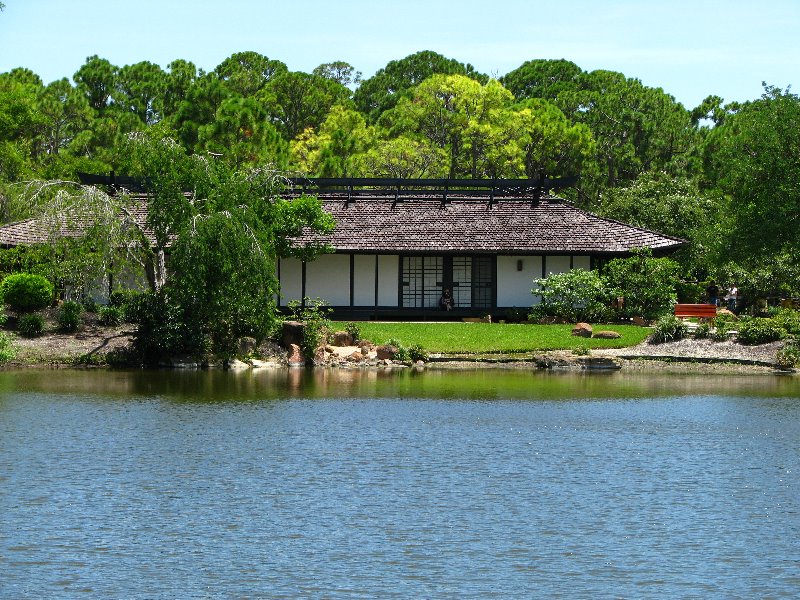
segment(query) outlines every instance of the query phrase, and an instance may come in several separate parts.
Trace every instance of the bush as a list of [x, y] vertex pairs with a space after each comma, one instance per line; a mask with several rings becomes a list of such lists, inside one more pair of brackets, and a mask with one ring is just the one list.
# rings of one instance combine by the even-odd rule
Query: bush
[[57, 320], [59, 329], [64, 332], [74, 332], [78, 329], [82, 322], [81, 318], [82, 308], [81, 304], [73, 301], [67, 301], [60, 305], [57, 315]]
[[430, 359], [430, 355], [422, 346], [418, 344], [414, 344], [408, 348], [408, 352], [410, 360], [415, 361], [419, 361], [428, 362]]
[[34, 313], [30, 313], [20, 317], [18, 324], [18, 330], [21, 336], [30, 338], [37, 337], [43, 334], [44, 330], [44, 320], [41, 315]]
[[630, 258], [611, 260], [605, 267], [604, 272], [606, 283], [613, 297], [625, 297], [625, 303], [619, 315], [628, 317], [641, 316], [647, 319], [656, 318], [670, 311], [677, 300], [675, 288], [679, 266], [674, 260], [666, 258], [653, 258], [650, 249], [635, 250]]
[[352, 338], [354, 344], [356, 344], [362, 339], [360, 326], [356, 323], [352, 322], [348, 322], [345, 326], [345, 330]]
[[777, 308], [772, 316], [773, 321], [785, 330], [789, 335], [800, 336], [800, 311], [789, 308]]
[[109, 296], [109, 306], [120, 309], [123, 321], [127, 323], [139, 323], [142, 316], [143, 304], [147, 301], [148, 293], [134, 290], [115, 290]]
[[531, 292], [542, 299], [536, 313], [543, 312], [545, 316], [556, 316], [573, 322], [582, 321], [596, 322], [602, 320], [606, 312], [606, 305], [609, 296], [601, 279], [596, 271], [587, 271], [583, 269], [574, 269], [564, 273], [554, 274], [542, 279], [534, 280], [534, 284], [539, 287]]
[[688, 327], [682, 320], [672, 315], [666, 315], [658, 319], [654, 327], [655, 330], [651, 337], [652, 343], [661, 343], [683, 339], [688, 334]]
[[98, 311], [98, 321], [101, 325], [108, 326], [116, 326], [122, 323], [125, 317], [125, 312], [122, 307], [109, 305], [107, 306], [100, 307]]
[[800, 367], [800, 343], [797, 341], [793, 341], [786, 344], [783, 348], [779, 350], [776, 356], [776, 362], [779, 367], [786, 369]]
[[81, 303], [85, 312], [90, 313], [97, 313], [100, 307], [100, 306], [94, 299], [90, 298], [84, 298]]
[[0, 362], [6, 362], [15, 358], [16, 354], [16, 350], [12, 344], [10, 338], [4, 333], [0, 331]]
[[330, 322], [328, 318], [331, 310], [321, 298], [313, 299], [305, 298], [305, 306], [298, 300], [290, 301], [287, 305], [294, 319], [304, 323], [302, 350], [306, 357], [313, 357], [316, 350], [322, 343], [326, 341], [331, 328]]
[[141, 300], [141, 311], [139, 324], [133, 339], [133, 354], [130, 360], [147, 364], [157, 364], [161, 359], [177, 355], [186, 354], [195, 357], [203, 357], [210, 349], [210, 340], [198, 325], [182, 307], [167, 298], [166, 293], [163, 289], [159, 292], [144, 294]]
[[583, 345], [573, 348], [572, 353], [575, 355], [580, 356], [584, 356], [588, 355], [592, 352], [591, 351], [589, 347], [584, 345]]
[[391, 338], [385, 343], [396, 348], [395, 360], [406, 361], [410, 360], [410, 353], [408, 349], [398, 340], [394, 338]]
[[786, 331], [777, 323], [773, 319], [757, 317], [740, 323], [738, 330], [737, 340], [742, 344], [749, 345], [754, 345], [777, 341], [787, 336]]
[[711, 329], [709, 323], [703, 322], [704, 323], [699, 323], [695, 329], [693, 334], [696, 339], [705, 339], [710, 337]]
[[25, 312], [45, 308], [52, 302], [54, 295], [54, 285], [43, 276], [25, 273], [19, 273], [6, 276], [0, 285], [0, 291], [5, 303], [9, 304], [14, 310]]

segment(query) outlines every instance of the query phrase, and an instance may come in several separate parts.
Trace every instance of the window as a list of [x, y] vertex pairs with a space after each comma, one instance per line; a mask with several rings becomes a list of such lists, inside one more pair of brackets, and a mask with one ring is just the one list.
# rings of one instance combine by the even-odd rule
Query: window
[[491, 309], [494, 304], [494, 258], [490, 256], [456, 256], [452, 257], [434, 256], [404, 256], [401, 261], [401, 306], [409, 308], [439, 308], [438, 302], [444, 288], [451, 288], [455, 308], [480, 308]]

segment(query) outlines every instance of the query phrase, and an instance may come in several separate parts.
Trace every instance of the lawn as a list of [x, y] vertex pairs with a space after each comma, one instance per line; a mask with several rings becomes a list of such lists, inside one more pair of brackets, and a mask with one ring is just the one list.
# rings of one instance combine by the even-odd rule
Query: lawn
[[429, 352], [454, 354], [467, 353], [518, 353], [547, 350], [573, 349], [578, 347], [597, 348], [621, 348], [639, 344], [651, 333], [651, 329], [632, 325], [595, 325], [594, 330], [611, 330], [622, 334], [619, 339], [590, 339], [572, 336], [572, 325], [489, 324], [485, 323], [424, 323], [358, 322], [362, 337], [380, 345], [393, 337], [407, 347], [417, 343]]

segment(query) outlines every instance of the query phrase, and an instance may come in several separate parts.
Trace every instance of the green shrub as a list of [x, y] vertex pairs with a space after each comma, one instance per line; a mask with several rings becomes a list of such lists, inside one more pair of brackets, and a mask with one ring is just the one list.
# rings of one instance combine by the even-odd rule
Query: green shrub
[[572, 352], [574, 355], [583, 356], [590, 355], [591, 351], [589, 347], [584, 345], [582, 345], [574, 348], [573, 348]]
[[789, 335], [800, 336], [800, 311], [789, 308], [777, 308], [772, 317], [773, 321], [785, 330]]
[[671, 310], [677, 299], [675, 288], [679, 266], [676, 262], [668, 258], [653, 258], [650, 249], [633, 250], [631, 258], [610, 260], [604, 268], [604, 275], [607, 286], [613, 297], [624, 297], [625, 301], [619, 316], [633, 317], [641, 316], [647, 319], [657, 318]]
[[125, 312], [123, 308], [119, 306], [113, 306], [109, 305], [98, 308], [98, 321], [101, 325], [108, 326], [116, 326], [122, 323], [125, 317]]
[[100, 306], [94, 299], [90, 298], [84, 298], [81, 303], [85, 312], [90, 313], [97, 313], [100, 307]]
[[302, 350], [306, 357], [313, 357], [316, 350], [326, 340], [331, 329], [331, 325], [328, 317], [332, 309], [329, 308], [323, 300], [319, 298], [315, 299], [305, 298], [305, 306], [298, 300], [291, 301], [287, 305], [294, 319], [304, 323]]
[[541, 301], [537, 308], [537, 313], [543, 312], [545, 316], [559, 317], [574, 322], [580, 321], [597, 322], [603, 320], [607, 313], [606, 308], [609, 296], [601, 278], [596, 271], [589, 271], [582, 269], [574, 269], [564, 273], [554, 274], [545, 278], [533, 280], [537, 288], [532, 290], [532, 294], [539, 297]]
[[30, 338], [37, 337], [43, 334], [44, 330], [44, 320], [41, 315], [34, 313], [30, 313], [22, 316], [18, 322], [18, 330], [21, 336]]
[[144, 309], [144, 305], [147, 301], [148, 293], [135, 290], [120, 290], [113, 291], [109, 296], [109, 307], [121, 309], [122, 321], [129, 323], [139, 323], [142, 317], [142, 312]]
[[786, 369], [800, 367], [800, 342], [795, 340], [788, 343], [781, 349], [778, 352], [776, 356], [776, 362], [779, 367]]
[[654, 332], [651, 337], [652, 343], [661, 343], [679, 340], [687, 336], [688, 330], [686, 323], [673, 315], [666, 315], [658, 319], [654, 327]]
[[360, 326], [356, 323], [352, 322], [348, 322], [345, 326], [345, 331], [351, 335], [354, 344], [357, 344], [362, 338], [361, 330]]
[[210, 349], [210, 341], [205, 333], [184, 309], [166, 297], [166, 293], [163, 289], [159, 292], [145, 294], [141, 300], [141, 311], [139, 324], [134, 335], [131, 360], [145, 364], [157, 364], [161, 359], [182, 354], [198, 357], [204, 356]]
[[404, 346], [400, 341], [394, 338], [391, 338], [385, 343], [396, 348], [395, 359], [402, 361], [407, 361], [411, 359], [409, 349]]
[[6, 362], [15, 358], [16, 354], [16, 350], [12, 344], [10, 339], [6, 333], [0, 332], [0, 362]]
[[708, 322], [702, 322], [704, 323], [699, 323], [695, 329], [693, 334], [696, 339], [705, 339], [709, 337], [711, 332], [711, 328]]
[[64, 332], [74, 332], [78, 329], [82, 322], [81, 318], [82, 308], [81, 304], [72, 301], [65, 302], [59, 307], [57, 315], [57, 321], [59, 329]]
[[773, 319], [759, 317], [744, 321], [739, 324], [737, 340], [741, 343], [747, 345], [753, 345], [762, 344], [775, 341], [782, 339], [787, 335], [785, 330], [777, 323]]
[[430, 355], [422, 346], [418, 344], [414, 344], [408, 348], [408, 352], [410, 360], [415, 361], [419, 361], [428, 362], [430, 359]]
[[44, 277], [39, 275], [24, 273], [17, 273], [5, 277], [0, 285], [0, 291], [5, 303], [9, 304], [16, 311], [30, 311], [45, 308], [52, 302], [54, 295], [54, 285]]

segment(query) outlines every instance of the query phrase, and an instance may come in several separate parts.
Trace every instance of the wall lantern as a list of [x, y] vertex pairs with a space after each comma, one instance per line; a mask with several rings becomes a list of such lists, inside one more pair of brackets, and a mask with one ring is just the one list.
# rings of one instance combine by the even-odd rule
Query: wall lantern
[[523, 269], [523, 261], [522, 259], [518, 259], [516, 265], [517, 271], [522, 271]]

